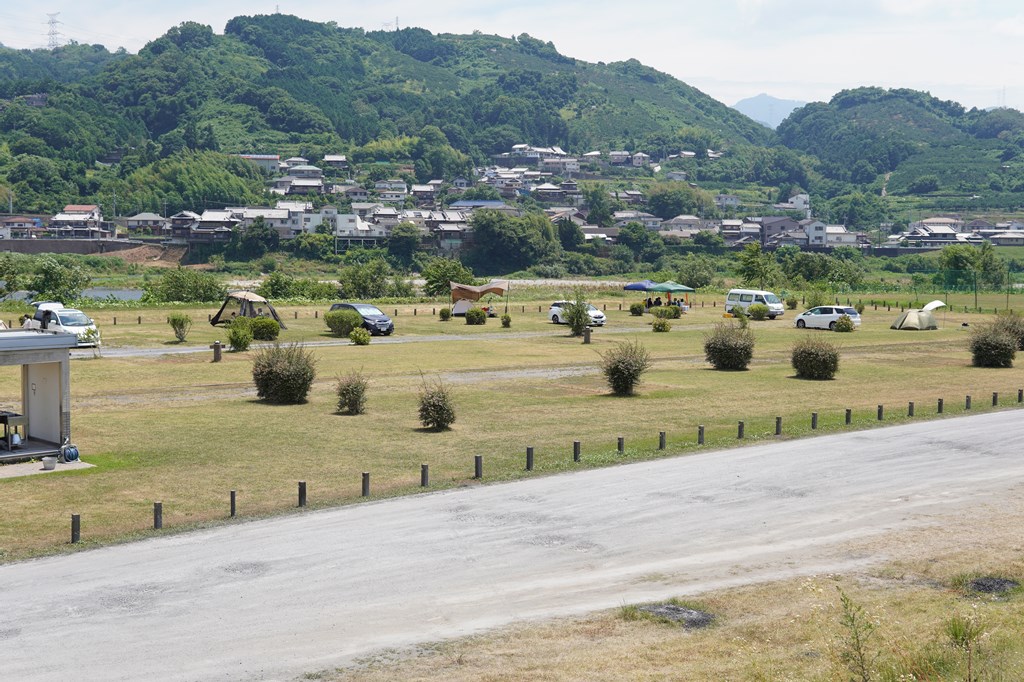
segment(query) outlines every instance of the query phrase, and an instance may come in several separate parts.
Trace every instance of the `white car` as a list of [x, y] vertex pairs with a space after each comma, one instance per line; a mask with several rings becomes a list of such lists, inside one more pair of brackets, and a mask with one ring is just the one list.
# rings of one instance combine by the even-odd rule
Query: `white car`
[[51, 331], [74, 334], [78, 339], [77, 346], [100, 346], [100, 334], [93, 320], [77, 309], [65, 308], [61, 302], [45, 302], [35, 304], [36, 310], [33, 316], [24, 323], [24, 327], [30, 329], [41, 329]]
[[861, 317], [855, 308], [842, 306], [818, 306], [799, 314], [796, 318], [795, 323], [797, 328], [817, 328], [833, 330], [838, 319], [844, 315], [849, 316], [855, 327], [859, 327], [861, 323]]
[[[566, 315], [566, 307], [573, 303], [570, 301], [556, 301], [549, 308], [548, 315], [554, 324], [563, 324], [568, 323]], [[603, 312], [591, 304], [587, 304], [590, 321], [590, 326], [602, 326], [606, 323], [606, 318]]]

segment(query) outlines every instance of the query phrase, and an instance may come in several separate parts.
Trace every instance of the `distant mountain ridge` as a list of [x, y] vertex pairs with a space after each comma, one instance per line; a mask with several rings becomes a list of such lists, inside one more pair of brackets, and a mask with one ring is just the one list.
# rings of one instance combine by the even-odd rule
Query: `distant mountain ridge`
[[773, 130], [795, 110], [805, 105], [804, 101], [781, 99], [762, 93], [752, 97], [746, 98], [734, 104], [732, 108]]

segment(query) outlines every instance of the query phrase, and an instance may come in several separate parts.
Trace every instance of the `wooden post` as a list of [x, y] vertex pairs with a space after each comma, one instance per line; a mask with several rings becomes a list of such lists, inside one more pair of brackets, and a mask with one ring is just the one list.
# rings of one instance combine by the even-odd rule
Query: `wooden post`
[[1020, 403], [1024, 402], [1024, 389], [1018, 389], [1017, 396], [1017, 402]]
[[217, 363], [222, 361], [222, 346], [221, 341], [217, 340], [209, 347], [213, 349], [213, 362]]
[[993, 392], [992, 395], [992, 406], [997, 408], [998, 404], [998, 392]]
[[113, 326], [117, 326], [117, 318], [115, 315], [113, 318]]
[[591, 328], [588, 326], [583, 329], [583, 344], [591, 344]]
[[666, 445], [667, 435], [665, 431], [661, 431], [659, 434], [659, 450], [666, 450]]
[[908, 417], [914, 417], [914, 413], [915, 407], [913, 400], [908, 403]]
[[236, 517], [236, 490], [230, 490], [230, 517], [232, 518]]
[[744, 422], [739, 420], [738, 424], [737, 435], [737, 439], [744, 439]]
[[703, 445], [705, 442], [705, 429], [704, 425], [698, 425], [698, 445]]
[[298, 507], [305, 507], [307, 502], [306, 481], [298, 481]]
[[138, 324], [141, 325], [142, 323], [142, 317], [140, 316], [138, 316]]
[[617, 450], [619, 454], [624, 454], [624, 441], [625, 441], [624, 437], [620, 436], [617, 440]]
[[533, 471], [534, 467], [534, 449], [531, 445], [526, 448], [526, 471]]
[[153, 509], [153, 526], [155, 530], [160, 530], [162, 527], [162, 502], [158, 501], [154, 502]]
[[71, 544], [78, 543], [80, 540], [80, 514], [71, 514]]
[[581, 459], [581, 442], [577, 440], [573, 444], [573, 461], [578, 463]]
[[782, 433], [782, 416], [776, 416], [775, 421], [775, 435], [779, 437]]
[[942, 415], [944, 406], [944, 402], [943, 398], [938, 398], [937, 405], [937, 413]]
[[294, 319], [298, 320], [298, 311], [294, 311]]
[[421, 487], [429, 487], [429, 465], [424, 463], [425, 464], [421, 464], [421, 478], [420, 483]]
[[845, 424], [849, 426], [852, 422], [852, 409], [848, 408], [845, 411]]
[[965, 398], [965, 410], [970, 410], [971, 408], [971, 397], [972, 396], [968, 395]]
[[361, 491], [362, 497], [370, 497], [370, 472], [362, 472], [362, 482]]
[[474, 458], [474, 479], [482, 479], [483, 475], [483, 455], [476, 455]]
[[811, 419], [811, 429], [816, 430], [818, 426], [818, 412], [812, 412]]
[[884, 410], [883, 405], [878, 405], [877, 408], [877, 420], [881, 422], [884, 418]]

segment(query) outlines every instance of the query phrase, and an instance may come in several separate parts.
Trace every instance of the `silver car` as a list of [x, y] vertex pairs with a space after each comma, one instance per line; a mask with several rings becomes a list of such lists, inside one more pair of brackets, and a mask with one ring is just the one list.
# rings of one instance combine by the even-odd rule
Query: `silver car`
[[[566, 307], [573, 303], [570, 301], [556, 301], [551, 306], [548, 312], [549, 318], [556, 324], [564, 324], [568, 322], [566, 315]], [[590, 321], [590, 326], [602, 326], [606, 323], [606, 318], [603, 312], [591, 304], [587, 304]]]
[[837, 320], [844, 315], [849, 316], [855, 327], [859, 327], [861, 323], [861, 317], [855, 308], [843, 306], [818, 306], [799, 314], [796, 318], [795, 323], [797, 328], [817, 328], [834, 330]]

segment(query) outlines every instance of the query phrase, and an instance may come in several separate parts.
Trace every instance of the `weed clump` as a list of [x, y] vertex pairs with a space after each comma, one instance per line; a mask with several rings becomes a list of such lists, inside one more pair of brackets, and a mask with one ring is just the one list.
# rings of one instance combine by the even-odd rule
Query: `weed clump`
[[176, 339], [180, 342], [184, 342], [192, 326], [192, 320], [190, 316], [184, 313], [178, 312], [169, 313], [167, 320], [172, 329]]
[[441, 431], [447, 429], [454, 423], [456, 418], [454, 403], [450, 390], [438, 379], [436, 383], [430, 384], [424, 381], [419, 398], [419, 417], [423, 427], [436, 431]]

